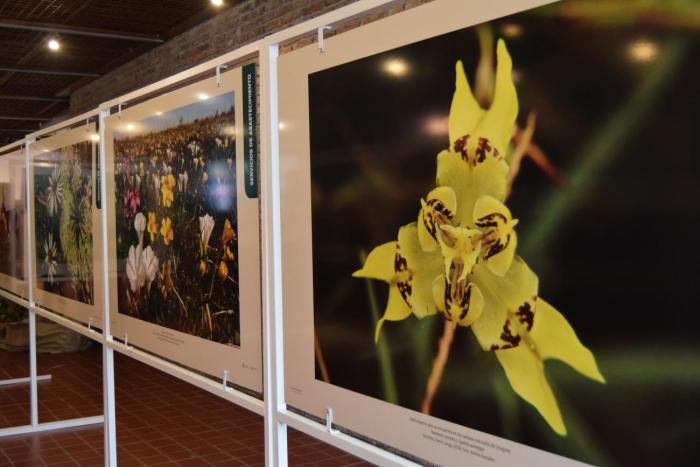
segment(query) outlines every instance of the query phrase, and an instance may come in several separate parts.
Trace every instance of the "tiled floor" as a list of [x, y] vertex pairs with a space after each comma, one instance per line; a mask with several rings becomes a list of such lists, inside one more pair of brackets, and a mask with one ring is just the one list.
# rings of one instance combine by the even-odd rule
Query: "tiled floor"
[[[261, 417], [126, 357], [116, 355], [118, 463], [120, 467], [139, 466], [221, 466], [264, 465], [263, 421]], [[39, 374], [52, 373], [52, 381], [39, 383], [40, 417], [41, 422], [102, 414], [101, 363], [100, 347], [95, 346], [87, 351], [65, 355], [39, 355], [38, 364]], [[103, 429], [97, 426], [48, 432], [39, 434], [0, 438], [0, 466], [16, 467], [33, 466], [103, 466]], [[289, 430], [290, 464], [297, 466], [324, 466], [367, 465], [358, 459], [295, 431]], [[0, 388], [0, 427], [28, 424], [29, 419], [29, 397], [27, 384]], [[28, 367], [27, 354], [15, 354], [0, 350], [0, 379], [26, 376]]]

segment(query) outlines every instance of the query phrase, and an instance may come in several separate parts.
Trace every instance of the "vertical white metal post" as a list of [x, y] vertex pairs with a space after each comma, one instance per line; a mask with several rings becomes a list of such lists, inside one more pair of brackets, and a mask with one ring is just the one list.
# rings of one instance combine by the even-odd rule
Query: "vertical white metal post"
[[284, 467], [288, 465], [287, 433], [287, 425], [280, 422], [278, 415], [280, 411], [285, 409], [284, 392], [284, 357], [283, 353], [281, 255], [280, 194], [279, 136], [277, 87], [277, 67], [278, 43], [263, 41], [260, 52], [260, 74], [261, 154], [262, 188], [261, 192], [263, 271], [263, 325], [264, 355], [265, 445], [266, 465], [272, 467]]
[[108, 230], [106, 174], [107, 170], [105, 152], [105, 140], [104, 121], [110, 112], [108, 108], [99, 111], [98, 127], [99, 131], [99, 143], [97, 176], [99, 179], [96, 185], [100, 191], [101, 204], [100, 206], [101, 214], [102, 271], [103, 301], [103, 324], [102, 343], [103, 387], [104, 433], [104, 445], [105, 467], [117, 467], [115, 391], [114, 358], [114, 351], [112, 347], [106, 344], [112, 340], [109, 311], [110, 300], [108, 250]]
[[36, 313], [31, 309], [28, 310], [29, 326], [29, 348], [30, 370], [30, 401], [31, 425], [35, 428], [38, 424], [38, 396], [37, 373], [36, 340]]
[[33, 139], [26, 141], [24, 148], [25, 152], [25, 255], [25, 276], [28, 288], [27, 293], [27, 300], [30, 306], [28, 309], [29, 331], [30, 386], [30, 399], [31, 427], [37, 427], [39, 422], [38, 411], [37, 361], [36, 350], [36, 314], [32, 308], [35, 304], [33, 298], [34, 277], [31, 258], [34, 251], [34, 239], [31, 233], [32, 229], [31, 220], [33, 217], [33, 211], [30, 196], [33, 196], [33, 191], [29, 188], [33, 186], [30, 151], [30, 145], [36, 141]]

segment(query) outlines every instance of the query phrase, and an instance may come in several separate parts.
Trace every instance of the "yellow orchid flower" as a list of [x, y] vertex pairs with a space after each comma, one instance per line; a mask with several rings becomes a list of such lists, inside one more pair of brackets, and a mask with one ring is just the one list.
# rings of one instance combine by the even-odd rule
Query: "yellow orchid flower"
[[460, 61], [456, 66], [456, 87], [449, 115], [449, 147], [437, 156], [437, 187], [421, 200], [417, 221], [400, 228], [397, 240], [376, 247], [368, 256], [363, 267], [352, 276], [382, 280], [390, 285], [386, 310], [374, 329], [377, 342], [384, 322], [404, 320], [412, 314], [421, 319], [439, 312], [451, 326], [470, 327], [484, 350], [494, 352], [515, 392], [535, 407], [556, 433], [566, 435], [566, 428], [555, 398], [544, 372], [544, 360], [558, 358], [583, 375], [600, 382], [605, 381], [598, 369], [593, 354], [581, 343], [565, 318], [554, 308], [538, 296], [538, 277], [516, 253], [517, 239], [515, 228], [518, 223], [504, 203], [508, 168], [503, 156], [507, 152], [518, 111], [517, 95], [512, 80], [512, 63], [504, 42], [500, 39], [497, 46], [497, 65], [493, 103], [489, 109], [483, 109], [474, 97]]

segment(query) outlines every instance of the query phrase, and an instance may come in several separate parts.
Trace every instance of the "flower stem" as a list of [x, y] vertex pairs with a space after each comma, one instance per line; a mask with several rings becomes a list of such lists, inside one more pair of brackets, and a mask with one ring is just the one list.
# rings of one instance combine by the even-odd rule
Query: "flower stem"
[[330, 379], [327, 367], [323, 353], [320, 344], [317, 333], [314, 333], [314, 346], [315, 354], [319, 367], [321, 374], [322, 380], [326, 383], [330, 383]]
[[433, 367], [427, 383], [426, 392], [421, 407], [421, 412], [425, 414], [430, 414], [433, 399], [439, 387], [442, 377], [444, 368], [447, 362], [456, 327], [452, 322], [445, 320], [445, 325], [443, 334], [439, 342], [438, 348], [438, 352], [433, 362]]

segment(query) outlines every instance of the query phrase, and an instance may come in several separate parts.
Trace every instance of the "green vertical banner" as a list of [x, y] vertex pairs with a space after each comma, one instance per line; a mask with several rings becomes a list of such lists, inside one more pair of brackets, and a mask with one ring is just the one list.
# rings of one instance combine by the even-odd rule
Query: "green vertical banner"
[[[101, 190], [101, 186], [102, 170], [100, 156], [100, 144], [93, 142], [94, 148], [95, 159], [95, 163], [96, 171], [95, 169], [96, 178], [93, 184], [93, 189], [96, 190], [95, 193], [96, 208], [101, 210], [102, 203]], [[96, 131], [100, 132], [99, 131], [99, 126], [96, 126]]]
[[258, 198], [258, 153], [257, 130], [257, 98], [256, 75], [256, 64], [249, 64], [242, 67], [243, 78], [244, 126], [243, 136], [244, 140], [244, 179], [245, 191], [248, 198]]

